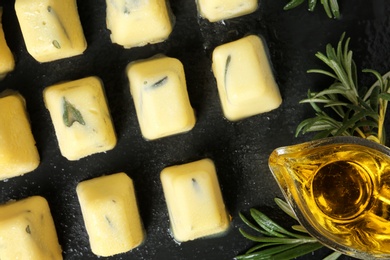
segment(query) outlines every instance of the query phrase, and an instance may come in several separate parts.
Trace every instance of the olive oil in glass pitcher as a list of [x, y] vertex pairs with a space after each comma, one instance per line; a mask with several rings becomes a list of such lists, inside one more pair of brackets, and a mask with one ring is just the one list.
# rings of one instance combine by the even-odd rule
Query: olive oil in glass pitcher
[[310, 234], [328, 247], [354, 257], [364, 259], [390, 258], [390, 149], [377, 143], [357, 137], [333, 137], [276, 149], [269, 157], [269, 166], [285, 197], [300, 221]]

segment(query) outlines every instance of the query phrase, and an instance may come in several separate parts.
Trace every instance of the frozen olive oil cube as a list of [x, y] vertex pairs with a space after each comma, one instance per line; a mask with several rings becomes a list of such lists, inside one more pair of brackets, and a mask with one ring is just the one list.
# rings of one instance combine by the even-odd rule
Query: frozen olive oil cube
[[54, 223], [51, 215], [49, 206], [45, 198], [38, 196], [34, 196], [22, 200], [10, 202], [0, 206], [0, 259], [20, 259], [41, 260], [45, 259], [58, 260], [62, 259], [62, 251], [58, 241], [57, 235]]
[[211, 22], [215, 22], [217, 21], [224, 20], [241, 16], [252, 13], [257, 10], [258, 4], [258, 0], [196, 0], [197, 2], [198, 10], [201, 16], [207, 19]]
[[7, 94], [4, 91], [0, 96], [0, 176], [0, 180], [9, 178], [25, 174], [34, 170], [38, 167], [40, 160], [38, 151], [35, 145], [35, 141], [32, 133], [24, 99], [20, 94], [11, 92]]
[[134, 102], [140, 127], [144, 138], [151, 140], [188, 131], [194, 127], [196, 121], [194, 112], [191, 106], [188, 95], [183, 65], [178, 59], [162, 56], [158, 56], [150, 59], [137, 61], [129, 64], [127, 68], [127, 73], [130, 83], [130, 89]]
[[215, 167], [212, 161], [208, 159], [203, 160], [176, 166], [171, 166], [164, 169], [161, 173], [161, 180], [170, 218], [172, 233], [177, 241], [182, 242], [208, 236], [219, 234], [225, 231], [229, 228], [230, 218], [225, 208], [216, 173]]
[[270, 111], [279, 107], [282, 101], [278, 86], [275, 81], [271, 67], [265, 50], [265, 46], [263, 42], [258, 36], [251, 35], [236, 41], [224, 44], [215, 48], [212, 59], [213, 59], [212, 69], [216, 80], [220, 99], [223, 111], [226, 118], [233, 121], [261, 113]]
[[76, 0], [15, 0], [15, 9], [23, 36], [27, 50], [33, 58], [40, 62], [47, 62], [79, 55], [83, 53], [87, 46], [82, 27], [79, 18], [77, 7]]
[[139, 246], [144, 240], [144, 232], [138, 209], [132, 180], [124, 173], [119, 173], [111, 175], [104, 176], [81, 182], [77, 187], [77, 192], [87, 232], [89, 236], [90, 245], [93, 253], [99, 256], [110, 256], [131, 250]]
[[0, 80], [2, 80], [6, 75], [6, 74], [14, 70], [15, 64], [14, 57], [9, 48], [6, 42], [3, 29], [2, 24], [1, 22], [3, 9], [0, 6], [0, 58]]
[[98, 77], [88, 77], [82, 79], [58, 84], [48, 87], [44, 91], [44, 98], [45, 104], [50, 113], [62, 155], [69, 160], [77, 160], [92, 154], [103, 152], [113, 149], [116, 144], [116, 137], [108, 107], [102, 83]]
[[111, 41], [128, 48], [161, 42], [167, 39], [172, 31], [174, 18], [166, 1], [167, 0], [106, 0], [107, 7], [106, 14], [107, 12], [106, 21], [107, 27], [111, 32]]

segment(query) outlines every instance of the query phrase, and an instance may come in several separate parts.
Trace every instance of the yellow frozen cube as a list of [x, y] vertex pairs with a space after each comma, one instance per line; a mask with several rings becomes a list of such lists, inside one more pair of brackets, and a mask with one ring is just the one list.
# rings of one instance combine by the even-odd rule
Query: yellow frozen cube
[[51, 215], [49, 206], [45, 198], [38, 196], [34, 196], [18, 201], [14, 201], [0, 206], [0, 259], [18, 259], [41, 260], [45, 259], [58, 260], [62, 259], [62, 251], [58, 241], [57, 235], [54, 223]]
[[212, 235], [220, 234], [228, 230], [230, 223], [230, 218], [225, 208], [216, 173], [215, 167], [212, 161], [207, 159], [197, 161], [181, 165], [167, 167], [161, 173], [161, 180], [170, 218], [172, 233], [177, 241], [182, 242]]
[[114, 148], [117, 140], [108, 107], [102, 83], [100, 79], [96, 77], [89, 77], [59, 84], [48, 87], [44, 90], [44, 99], [46, 107], [49, 111], [56, 133], [61, 153], [65, 157], [69, 160], [77, 160], [89, 155], [110, 150]]
[[279, 107], [282, 101], [278, 86], [275, 81], [271, 67], [265, 50], [265, 46], [263, 42], [258, 36], [251, 35], [236, 41], [224, 44], [215, 48], [212, 59], [213, 59], [212, 67], [217, 83], [218, 91], [224, 114], [226, 118], [233, 121], [261, 113], [270, 111]]
[[258, 0], [197, 0], [198, 10], [201, 16], [207, 19], [211, 22], [215, 22], [217, 21], [224, 20], [241, 16], [254, 12], [258, 7]]
[[140, 245], [144, 240], [144, 232], [139, 213], [132, 180], [124, 172], [96, 178], [79, 183], [77, 187], [77, 192], [87, 232], [89, 236], [90, 245], [93, 253], [99, 256], [110, 256], [129, 251]]
[[82, 54], [87, 46], [82, 27], [79, 18], [77, 7], [76, 0], [15, 0], [15, 9], [27, 49], [31, 56], [35, 58], [38, 62], [47, 62]]
[[151, 140], [191, 130], [195, 124], [195, 115], [190, 103], [187, 91], [183, 65], [177, 59], [159, 55], [150, 59], [137, 61], [129, 64], [127, 68], [127, 73], [130, 83], [130, 89], [135, 105], [139, 124], [144, 138]]
[[21, 175], [32, 171], [38, 167], [40, 160], [38, 151], [35, 145], [35, 141], [31, 130], [24, 99], [20, 94], [10, 91], [0, 93], [0, 177], [1, 180]]
[[13, 71], [15, 64], [14, 58], [6, 42], [3, 29], [2, 24], [1, 22], [3, 9], [0, 6], [0, 58], [0, 80], [1, 80], [5, 77], [7, 73]]
[[107, 7], [106, 12], [106, 21], [107, 27], [111, 32], [111, 41], [127, 48], [145, 45], [149, 43], [156, 43], [161, 42], [167, 39], [172, 31], [174, 18], [171, 12], [168, 4], [166, 0], [106, 0]]

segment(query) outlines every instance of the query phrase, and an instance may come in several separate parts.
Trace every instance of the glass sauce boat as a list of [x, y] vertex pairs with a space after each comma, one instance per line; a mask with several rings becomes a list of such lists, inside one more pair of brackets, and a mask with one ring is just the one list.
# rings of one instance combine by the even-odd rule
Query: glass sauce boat
[[374, 142], [358, 137], [333, 137], [276, 149], [269, 157], [269, 166], [285, 197], [301, 223], [311, 235], [327, 246], [344, 254], [363, 259], [390, 259], [390, 149]]

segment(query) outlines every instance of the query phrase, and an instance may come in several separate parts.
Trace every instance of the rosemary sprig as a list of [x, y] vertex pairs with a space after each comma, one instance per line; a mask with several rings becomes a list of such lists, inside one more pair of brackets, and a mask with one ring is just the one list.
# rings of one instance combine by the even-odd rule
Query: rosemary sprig
[[386, 137], [384, 124], [388, 101], [390, 100], [390, 73], [383, 75], [374, 70], [366, 69], [362, 71], [373, 74], [377, 80], [368, 90], [358, 89], [358, 81], [356, 64], [352, 58], [353, 54], [349, 47], [350, 38], [346, 39], [344, 44], [344, 33], [337, 45], [337, 49], [328, 44], [326, 48], [326, 54], [319, 52], [315, 55], [328, 66], [330, 70], [315, 69], [307, 71], [310, 73], [319, 73], [325, 75], [334, 79], [334, 82], [326, 89], [317, 93], [308, 91], [308, 98], [303, 100], [299, 103], [309, 103], [316, 113], [315, 117], [304, 120], [297, 126], [296, 135], [311, 132], [319, 132], [313, 137], [316, 139], [331, 136], [347, 135], [354, 136], [359, 136], [385, 145]]
[[[340, 17], [340, 12], [339, 7], [338, 0], [321, 0], [321, 3], [326, 13], [329, 18], [334, 18], [339, 19]], [[284, 10], [289, 10], [301, 5], [304, 1], [305, 0], [291, 0], [284, 6]], [[317, 0], [308, 0], [308, 10], [312, 12], [315, 8], [317, 4]]]
[[[309, 235], [304, 227], [297, 225], [292, 226], [292, 229], [300, 233], [291, 232], [285, 229], [261, 212], [255, 209], [250, 209], [250, 213], [255, 223], [253, 223], [240, 213], [239, 216], [246, 225], [258, 233], [258, 235], [252, 235], [240, 228], [239, 231], [245, 238], [257, 243], [244, 254], [236, 257], [237, 260], [252, 260], [275, 259], [292, 259], [314, 251], [323, 247], [317, 240]], [[275, 203], [287, 214], [296, 220], [295, 215], [287, 203], [278, 198], [275, 198]], [[323, 260], [330, 260], [337, 259], [341, 254], [335, 251]]]

